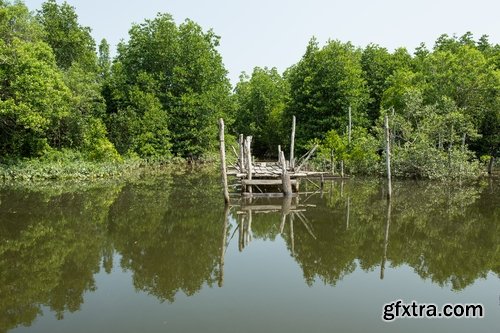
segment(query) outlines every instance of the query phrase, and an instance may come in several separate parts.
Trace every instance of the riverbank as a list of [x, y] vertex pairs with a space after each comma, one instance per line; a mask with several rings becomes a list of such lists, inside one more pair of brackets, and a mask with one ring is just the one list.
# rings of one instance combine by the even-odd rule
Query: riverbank
[[6, 183], [15, 182], [62, 181], [68, 180], [77, 181], [84, 181], [100, 179], [131, 177], [138, 175], [155, 173], [168, 172], [174, 169], [183, 169], [188, 165], [187, 161], [181, 158], [177, 158], [161, 161], [152, 161], [136, 158], [127, 158], [117, 161], [90, 161], [82, 159], [60, 159], [50, 160], [41, 158], [39, 159], [32, 159], [13, 161], [6, 163], [0, 163], [0, 181]]

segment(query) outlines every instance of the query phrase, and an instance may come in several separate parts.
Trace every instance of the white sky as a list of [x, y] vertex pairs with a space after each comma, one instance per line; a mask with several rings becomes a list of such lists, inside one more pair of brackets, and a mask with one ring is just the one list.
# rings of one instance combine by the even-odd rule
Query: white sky
[[[490, 35], [490, 42], [500, 43], [500, 0], [415, 0], [411, 1], [397, 0], [302, 0], [136, 0], [132, 1], [116, 0], [67, 0], [76, 10], [81, 24], [91, 27], [97, 43], [103, 38], [107, 39], [113, 49], [121, 39], [126, 39], [132, 23], [140, 23], [147, 18], [154, 18], [159, 11], [171, 13], [178, 24], [188, 17], [201, 25], [205, 31], [211, 27], [221, 38], [220, 52], [232, 83], [236, 83], [241, 71], [251, 72], [255, 66], [277, 67], [281, 71], [297, 62], [301, 57], [310, 38], [315, 35], [321, 44], [330, 39], [338, 39], [344, 42], [350, 41], [356, 46], [365, 46], [372, 42], [392, 50], [401, 46], [407, 47], [411, 53], [422, 41], [430, 48], [441, 33], [461, 35], [470, 30], [477, 38], [484, 34]], [[44, 0], [25, 0], [26, 5], [32, 10], [39, 9]]]

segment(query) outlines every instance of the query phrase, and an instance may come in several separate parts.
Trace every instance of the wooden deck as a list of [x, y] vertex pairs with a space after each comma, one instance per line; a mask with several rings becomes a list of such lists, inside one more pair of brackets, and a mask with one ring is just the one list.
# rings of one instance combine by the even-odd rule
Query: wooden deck
[[322, 189], [325, 176], [334, 176], [329, 172], [306, 171], [307, 162], [314, 154], [319, 145], [316, 145], [296, 161], [294, 155], [295, 117], [293, 117], [291, 142], [289, 160], [286, 160], [284, 152], [278, 145], [278, 161], [255, 161], [251, 148], [252, 140], [252, 136], [247, 136], [239, 135], [238, 148], [232, 147], [232, 151], [237, 159], [237, 163], [226, 168], [226, 151], [224, 139], [224, 123], [222, 119], [219, 120], [219, 132], [221, 163], [221, 170], [223, 181], [225, 202], [229, 204], [228, 176], [232, 176], [236, 178], [236, 184], [240, 189], [243, 196], [261, 195], [278, 196], [293, 196], [299, 192], [300, 184], [300, 179], [316, 178], [320, 178]]

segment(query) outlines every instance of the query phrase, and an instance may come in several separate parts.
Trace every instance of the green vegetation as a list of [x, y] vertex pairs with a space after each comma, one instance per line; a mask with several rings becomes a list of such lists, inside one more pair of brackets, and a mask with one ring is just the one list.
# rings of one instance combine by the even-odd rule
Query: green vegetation
[[[325, 165], [342, 160], [350, 174], [382, 174], [383, 170], [381, 118], [389, 113], [392, 132], [395, 176], [434, 179], [476, 177], [488, 162], [500, 154], [500, 45], [489, 43], [487, 35], [475, 40], [470, 32], [458, 37], [440, 36], [431, 51], [423, 44], [411, 55], [404, 47], [391, 52], [373, 43], [363, 48], [331, 39], [323, 47], [312, 37], [302, 58], [281, 75], [275, 68], [255, 68], [251, 75], [243, 73], [232, 92], [218, 47], [220, 37], [190, 20], [177, 25], [169, 14], [160, 14], [130, 28], [128, 40], [119, 44], [115, 58], [111, 60], [109, 44], [103, 39], [98, 45], [92, 38], [90, 28], [80, 25], [74, 8], [66, 3], [47, 0], [37, 12], [30, 12], [22, 2], [0, 0], [0, 167], [4, 178], [54, 178], [51, 174], [37, 171], [29, 175], [32, 166], [54, 160], [54, 156], [70, 155], [57, 159], [61, 177], [72, 177], [78, 168], [95, 169], [98, 176], [108, 174], [100, 171], [103, 164], [116, 168], [142, 163], [165, 163], [175, 157], [195, 161], [205, 161], [215, 154], [217, 146], [217, 117], [225, 117], [230, 139], [240, 133], [254, 136], [254, 153], [261, 158], [275, 157], [277, 144], [287, 145], [291, 116], [297, 116], [297, 153], [302, 154], [314, 142], [321, 143], [316, 162]], [[352, 111], [352, 141], [347, 141], [348, 109]], [[68, 160], [76, 162], [67, 167]]]

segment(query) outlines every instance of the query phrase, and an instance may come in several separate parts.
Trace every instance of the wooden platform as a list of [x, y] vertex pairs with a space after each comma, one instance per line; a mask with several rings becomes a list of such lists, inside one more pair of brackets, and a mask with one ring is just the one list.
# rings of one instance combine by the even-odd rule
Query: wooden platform
[[233, 176], [237, 178], [237, 183], [241, 184], [241, 193], [243, 196], [262, 195], [274, 196], [279, 194], [281, 196], [295, 196], [299, 191], [300, 179], [312, 177], [321, 179], [321, 190], [323, 187], [324, 176], [331, 175], [329, 172], [305, 171], [308, 161], [313, 155], [318, 147], [317, 144], [296, 161], [294, 155], [295, 125], [295, 117], [292, 118], [292, 130], [290, 152], [289, 160], [286, 160], [283, 150], [278, 145], [278, 157], [277, 161], [260, 161], [256, 162], [251, 150], [252, 136], [247, 136], [239, 135], [238, 148], [232, 147], [232, 151], [237, 159], [236, 163], [228, 168], [226, 165], [224, 133], [224, 124], [223, 119], [219, 119], [219, 132], [221, 163], [221, 170], [223, 181], [225, 202], [229, 204], [229, 196], [227, 176]]

